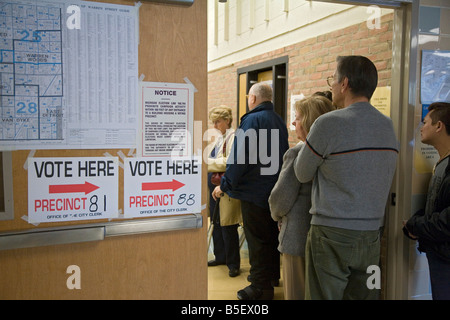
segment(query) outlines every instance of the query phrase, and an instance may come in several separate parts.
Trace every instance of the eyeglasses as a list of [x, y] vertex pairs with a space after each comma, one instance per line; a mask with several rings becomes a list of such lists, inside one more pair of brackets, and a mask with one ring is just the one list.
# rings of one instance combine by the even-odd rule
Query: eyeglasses
[[328, 76], [326, 80], [329, 87], [333, 87], [332, 86], [334, 80], [334, 76]]

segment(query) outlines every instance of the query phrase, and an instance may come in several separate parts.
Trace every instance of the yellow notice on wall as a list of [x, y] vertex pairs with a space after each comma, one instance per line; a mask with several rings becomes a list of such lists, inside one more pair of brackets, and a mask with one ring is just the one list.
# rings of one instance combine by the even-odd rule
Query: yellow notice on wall
[[391, 93], [391, 89], [390, 85], [385, 87], [377, 87], [371, 99], [371, 104], [382, 113], [387, 116], [390, 117], [390, 109]]

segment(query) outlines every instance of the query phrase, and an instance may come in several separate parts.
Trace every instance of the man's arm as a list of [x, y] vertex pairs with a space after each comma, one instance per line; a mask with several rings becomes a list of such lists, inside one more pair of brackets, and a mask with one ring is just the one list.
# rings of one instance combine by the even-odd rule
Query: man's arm
[[316, 121], [311, 128], [311, 130], [307, 137], [306, 141], [296, 158], [294, 162], [294, 171], [297, 178], [301, 183], [305, 183], [312, 180], [316, 174], [318, 167], [322, 164], [324, 160], [322, 155], [320, 149], [325, 149], [321, 141], [326, 141], [326, 137], [325, 139], [321, 137], [322, 133]]
[[441, 189], [439, 197], [444, 197], [439, 200], [444, 201], [444, 209], [438, 212], [434, 212], [430, 215], [424, 215], [416, 214], [410, 218], [406, 224], [407, 230], [412, 234], [417, 237], [439, 242], [442, 241], [450, 241], [450, 182], [447, 180], [441, 187]]
[[[250, 161], [250, 155], [254, 156], [258, 156], [258, 146], [254, 139], [249, 139], [246, 138], [246, 134], [252, 135], [253, 134], [258, 134], [258, 130], [255, 129], [256, 125], [251, 118], [248, 118], [242, 122], [238, 130], [235, 131], [232, 149], [228, 158], [225, 173], [221, 180], [220, 188], [222, 192], [233, 191], [239, 183], [243, 175], [247, 172]], [[248, 139], [249, 143], [245, 143]]]

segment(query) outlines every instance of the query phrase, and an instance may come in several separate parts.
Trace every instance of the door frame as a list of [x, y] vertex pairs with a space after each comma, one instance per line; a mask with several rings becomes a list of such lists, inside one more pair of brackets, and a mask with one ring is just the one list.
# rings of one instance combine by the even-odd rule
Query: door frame
[[391, 188], [390, 195], [386, 208], [384, 235], [387, 242], [387, 251], [385, 275], [381, 277], [384, 289], [384, 300], [403, 300], [409, 298], [409, 243], [402, 234], [403, 220], [407, 220], [411, 216], [412, 204], [412, 191], [413, 147], [409, 142], [414, 140], [414, 116], [416, 101], [415, 93], [417, 89], [416, 80], [416, 64], [418, 56], [418, 35], [419, 1], [405, 0], [340, 0], [333, 1], [326, 0], [310, 0], [315, 1], [366, 6], [375, 5], [382, 7], [394, 9], [393, 51], [392, 58], [391, 93], [391, 117], [397, 137], [400, 142], [400, 150], [396, 170]]
[[284, 56], [278, 58], [237, 69], [237, 98], [238, 104], [237, 108], [238, 120], [238, 125], [242, 116], [249, 111], [246, 97], [252, 85], [260, 81], [260, 77], [262, 73], [270, 71], [272, 72], [272, 77], [273, 99], [274, 109], [282, 118], [286, 123], [287, 119], [288, 75], [288, 70], [289, 56]]

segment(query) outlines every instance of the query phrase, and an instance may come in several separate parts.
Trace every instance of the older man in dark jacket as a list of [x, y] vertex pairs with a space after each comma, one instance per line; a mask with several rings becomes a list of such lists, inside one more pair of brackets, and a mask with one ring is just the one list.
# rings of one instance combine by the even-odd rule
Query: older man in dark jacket
[[221, 185], [214, 190], [213, 197], [220, 197], [222, 192], [226, 192], [230, 197], [240, 199], [244, 225], [244, 230], [249, 249], [249, 256], [251, 285], [241, 290], [237, 294], [240, 300], [272, 299], [274, 290], [270, 281], [279, 278], [280, 270], [280, 259], [278, 249], [278, 231], [276, 222], [272, 221], [268, 201], [271, 191], [277, 181], [282, 162], [283, 156], [289, 147], [286, 124], [274, 110], [272, 102], [272, 90], [270, 86], [264, 83], [257, 83], [251, 87], [248, 97], [249, 112], [242, 117], [240, 127], [236, 132], [233, 149], [228, 160], [226, 171], [221, 181]]

